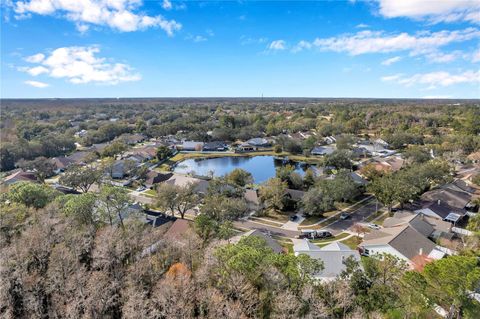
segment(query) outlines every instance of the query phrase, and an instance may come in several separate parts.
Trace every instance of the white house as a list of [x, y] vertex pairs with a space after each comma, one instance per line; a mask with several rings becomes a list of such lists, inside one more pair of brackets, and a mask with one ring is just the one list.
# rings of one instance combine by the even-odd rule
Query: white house
[[305, 254], [314, 259], [322, 260], [324, 269], [320, 272], [314, 275], [315, 278], [324, 282], [333, 280], [343, 272], [346, 268], [345, 262], [348, 258], [352, 258], [360, 263], [360, 255], [357, 250], [353, 250], [340, 242], [334, 242], [321, 248], [313, 244], [306, 239], [305, 239], [296, 243], [293, 248], [295, 255]]

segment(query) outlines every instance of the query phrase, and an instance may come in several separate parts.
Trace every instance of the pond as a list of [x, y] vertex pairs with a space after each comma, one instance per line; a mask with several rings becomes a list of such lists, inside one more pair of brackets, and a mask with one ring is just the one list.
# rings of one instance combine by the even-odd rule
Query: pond
[[212, 172], [214, 176], [222, 176], [230, 172], [236, 168], [240, 168], [251, 173], [255, 183], [261, 183], [275, 176], [275, 169], [283, 165], [289, 164], [295, 167], [295, 171], [302, 175], [309, 166], [308, 164], [289, 161], [286, 163], [283, 161], [272, 156], [265, 156], [245, 157], [226, 157], [201, 159], [189, 159], [181, 162], [174, 168], [174, 172], [183, 174], [192, 173], [202, 176], [209, 176]]

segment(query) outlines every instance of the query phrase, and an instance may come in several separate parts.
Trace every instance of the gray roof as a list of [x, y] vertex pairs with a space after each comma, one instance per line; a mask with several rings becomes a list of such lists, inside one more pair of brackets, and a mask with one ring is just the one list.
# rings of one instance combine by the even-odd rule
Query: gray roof
[[331, 146], [317, 146], [312, 149], [311, 154], [318, 155], [327, 155], [332, 154], [335, 150], [335, 148]]
[[185, 149], [191, 149], [196, 150], [198, 147], [200, 150], [202, 149], [204, 144], [203, 142], [191, 141], [184, 141], [182, 145], [182, 148]]
[[448, 188], [438, 188], [440, 189], [435, 189], [427, 192], [422, 195], [421, 198], [424, 201], [436, 202], [440, 201], [442, 203], [446, 203], [450, 206], [456, 208], [463, 209], [470, 200], [471, 199], [471, 195], [467, 193], [462, 191], [458, 191]]
[[360, 256], [358, 251], [350, 249], [348, 246], [340, 242], [334, 242], [324, 247], [320, 248], [309, 243], [307, 244], [308, 250], [300, 250], [302, 246], [298, 245], [295, 247], [299, 250], [295, 250], [295, 254], [305, 254], [314, 259], [321, 260], [323, 263], [324, 269], [315, 275], [315, 277], [325, 279], [333, 279], [342, 273], [346, 269], [344, 262], [347, 258], [351, 257], [360, 262]]
[[408, 224], [404, 226], [399, 226], [380, 229], [382, 230], [377, 230], [365, 235], [364, 240], [361, 245], [362, 246], [367, 247], [371, 245], [389, 245], [395, 249], [401, 254], [407, 258], [410, 259], [417, 255], [422, 254], [428, 255], [436, 246], [435, 244], [418, 231]]
[[268, 234], [265, 233], [257, 229], [255, 229], [233, 237], [228, 241], [231, 243], [237, 244], [242, 238], [246, 237], [255, 236], [261, 238], [265, 240], [268, 247], [269, 247], [276, 253], [282, 253], [283, 251], [283, 247], [275, 240]]
[[249, 145], [256, 146], [265, 146], [270, 145], [270, 143], [267, 139], [263, 138], [252, 138], [245, 143], [248, 143]]

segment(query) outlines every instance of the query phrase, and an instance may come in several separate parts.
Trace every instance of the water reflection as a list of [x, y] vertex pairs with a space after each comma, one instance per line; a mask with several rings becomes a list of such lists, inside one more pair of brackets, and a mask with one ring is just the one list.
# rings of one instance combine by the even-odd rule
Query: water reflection
[[255, 157], [225, 157], [205, 159], [189, 159], [182, 162], [177, 165], [174, 171], [178, 173], [189, 173], [194, 172], [198, 175], [209, 176], [212, 171], [214, 176], [221, 176], [226, 174], [237, 168], [243, 169], [251, 173], [256, 183], [261, 183], [270, 178], [275, 176], [275, 168], [288, 164], [295, 167], [295, 171], [303, 175], [305, 171], [309, 166], [308, 164], [289, 161], [283, 161], [272, 156], [257, 156]]

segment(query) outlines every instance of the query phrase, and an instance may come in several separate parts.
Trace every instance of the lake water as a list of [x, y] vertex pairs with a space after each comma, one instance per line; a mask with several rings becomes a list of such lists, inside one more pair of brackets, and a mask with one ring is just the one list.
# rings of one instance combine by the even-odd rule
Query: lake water
[[[194, 172], [194, 174], [204, 176], [209, 176], [209, 172], [213, 172], [213, 176], [222, 176], [230, 172], [236, 168], [240, 168], [251, 173], [255, 183], [261, 183], [275, 176], [275, 169], [280, 166], [284, 165], [281, 160], [277, 160], [272, 156], [256, 156], [254, 157], [226, 157], [203, 159], [189, 159], [181, 162], [175, 167], [174, 172], [186, 174]], [[303, 175], [308, 166], [308, 165], [295, 162], [289, 162], [288, 164], [295, 166], [295, 171]]]

